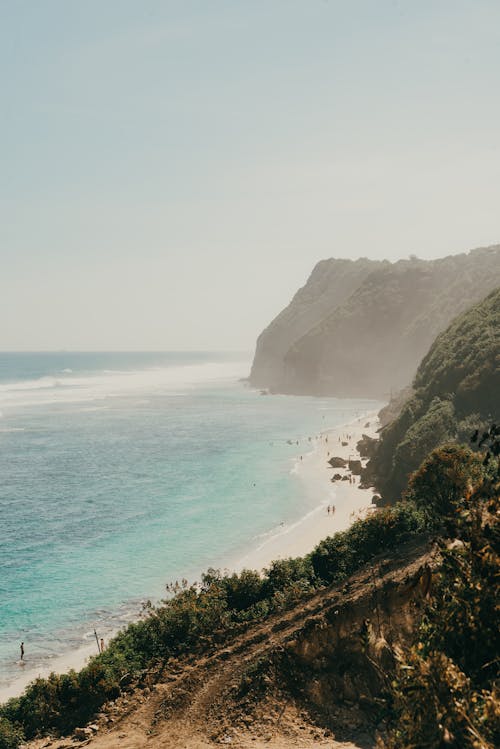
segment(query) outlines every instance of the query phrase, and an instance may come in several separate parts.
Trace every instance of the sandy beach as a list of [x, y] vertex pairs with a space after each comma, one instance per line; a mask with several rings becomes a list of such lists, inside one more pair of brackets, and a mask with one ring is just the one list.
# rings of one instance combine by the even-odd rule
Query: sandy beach
[[[336, 474], [350, 476], [349, 468], [332, 468], [328, 463], [329, 458], [336, 456], [347, 460], [360, 458], [355, 446], [364, 433], [374, 437], [378, 428], [377, 411], [365, 413], [347, 424], [322, 431], [320, 435], [311, 435], [310, 440], [306, 437], [299, 446], [293, 471], [309, 496], [314, 499], [315, 507], [295, 523], [284, 525], [243, 557], [235, 560], [226, 569], [236, 571], [246, 568], [262, 570], [274, 560], [306, 555], [323, 539], [349, 527], [355, 520], [374, 510], [371, 500], [374, 492], [370, 489], [359, 489], [359, 476], [352, 476], [353, 482], [339, 480], [332, 483], [331, 478]], [[47, 677], [50, 672], [63, 673], [71, 669], [79, 670], [98, 649], [92, 636], [88, 642], [80, 648], [51, 659], [43, 668], [31, 669], [28, 660], [22, 674], [7, 686], [0, 688], [0, 703], [20, 694], [29, 683], [38, 676]], [[103, 633], [106, 642], [114, 633]]]
[[[317, 504], [306, 516], [290, 526], [285, 526], [237, 562], [236, 569], [249, 568], [261, 570], [273, 560], [306, 555], [323, 539], [349, 527], [353, 521], [364, 516], [375, 509], [371, 502], [373, 489], [359, 489], [359, 476], [352, 476], [353, 483], [340, 480], [331, 482], [333, 475], [350, 476], [349, 468], [332, 468], [327, 462], [333, 456], [342, 458], [346, 461], [360, 459], [356, 444], [364, 434], [375, 438], [379, 424], [376, 411], [364, 414], [348, 424], [325, 430], [319, 435], [311, 436], [311, 443], [307, 442], [308, 452], [298, 455], [294, 470], [299, 481], [303, 482], [306, 492], [316, 498]], [[328, 514], [328, 506], [336, 508]]]

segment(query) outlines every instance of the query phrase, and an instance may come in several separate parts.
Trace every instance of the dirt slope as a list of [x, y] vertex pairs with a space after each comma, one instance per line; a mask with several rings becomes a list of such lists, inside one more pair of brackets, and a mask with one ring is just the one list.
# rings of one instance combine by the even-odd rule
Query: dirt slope
[[74, 731], [79, 737], [31, 742], [29, 749], [74, 747], [89, 744], [94, 749], [182, 748], [205, 749], [221, 744], [244, 748], [324, 747], [364, 748], [374, 746], [376, 730], [382, 730], [380, 715], [385, 682], [394, 662], [394, 649], [412, 629], [421, 599], [430, 583], [437, 553], [426, 542], [409, 544], [397, 553], [378, 559], [340, 586], [327, 589], [235, 637], [232, 643], [204, 656], [168, 663], [163, 673], [143, 678], [142, 683], [105, 707], [90, 728]]

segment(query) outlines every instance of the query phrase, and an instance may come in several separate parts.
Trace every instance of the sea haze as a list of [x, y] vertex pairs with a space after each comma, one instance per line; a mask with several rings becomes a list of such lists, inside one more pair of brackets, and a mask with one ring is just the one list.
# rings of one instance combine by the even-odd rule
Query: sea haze
[[267, 535], [301, 519], [318, 501], [307, 495], [292, 469], [299, 453], [311, 449], [308, 438], [326, 427], [350, 421], [357, 413], [377, 407], [377, 402], [281, 396], [266, 397], [239, 382], [249, 371], [248, 356], [216, 353], [64, 353], [0, 354], [0, 505], [1, 531], [0, 560], [0, 686], [18, 675], [19, 642], [24, 639], [29, 667], [36, 668], [69, 649], [78, 647], [92, 639], [94, 625], [104, 636], [138, 614], [143, 600], [162, 596], [166, 582], [184, 577], [193, 580], [207, 567], [233, 564]]

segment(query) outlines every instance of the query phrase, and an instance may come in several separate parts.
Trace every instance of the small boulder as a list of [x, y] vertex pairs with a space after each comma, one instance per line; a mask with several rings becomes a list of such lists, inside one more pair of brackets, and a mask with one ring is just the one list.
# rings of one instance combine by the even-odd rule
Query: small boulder
[[93, 731], [88, 727], [78, 727], [74, 729], [73, 735], [76, 739], [80, 741], [86, 740], [92, 737]]
[[335, 456], [328, 460], [329, 465], [333, 468], [345, 468], [347, 465], [347, 461], [341, 457]]
[[361, 475], [362, 467], [361, 460], [349, 460], [349, 469], [353, 475]]

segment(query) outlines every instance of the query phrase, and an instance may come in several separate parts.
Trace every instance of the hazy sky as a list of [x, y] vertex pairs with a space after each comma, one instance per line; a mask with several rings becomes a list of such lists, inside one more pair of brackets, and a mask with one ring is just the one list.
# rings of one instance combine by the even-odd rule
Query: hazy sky
[[0, 0], [1, 117], [0, 122], [0, 349], [251, 349], [260, 330], [289, 300], [320, 258], [331, 257], [436, 257], [500, 241], [500, 0], [105, 0]]

